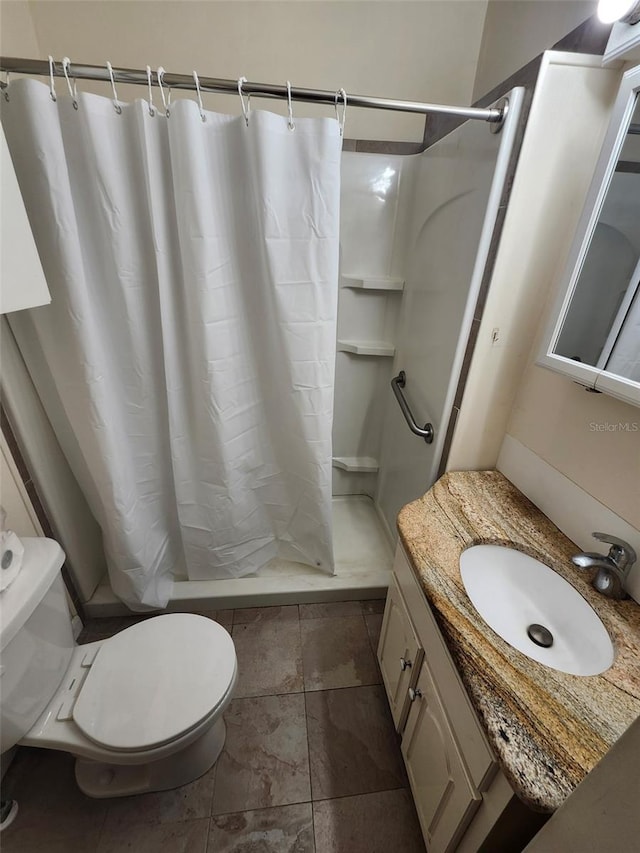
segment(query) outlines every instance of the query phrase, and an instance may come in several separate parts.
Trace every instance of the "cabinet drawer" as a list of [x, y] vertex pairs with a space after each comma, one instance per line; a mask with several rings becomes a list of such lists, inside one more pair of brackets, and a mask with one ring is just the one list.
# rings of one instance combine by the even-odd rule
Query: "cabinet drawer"
[[413, 627], [404, 601], [395, 581], [392, 577], [389, 587], [378, 649], [378, 659], [394, 722], [398, 730], [402, 729], [408, 708], [408, 689], [416, 679], [422, 658], [422, 649]]
[[411, 703], [402, 740], [402, 750], [419, 819], [430, 853], [442, 853], [453, 850], [481, 801], [481, 796], [469, 781], [463, 761], [427, 665], [423, 662], [415, 688], [415, 698]]

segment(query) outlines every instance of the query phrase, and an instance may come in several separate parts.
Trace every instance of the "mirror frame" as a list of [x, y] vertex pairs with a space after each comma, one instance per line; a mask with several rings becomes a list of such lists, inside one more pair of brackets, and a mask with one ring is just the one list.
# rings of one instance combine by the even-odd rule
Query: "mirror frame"
[[561, 332], [610, 184], [627, 132], [634, 111], [640, 100], [640, 65], [627, 71], [623, 76], [591, 184], [558, 288], [558, 292], [536, 364], [566, 376], [589, 389], [608, 394], [640, 407], [640, 383], [596, 367], [579, 362], [553, 352]]

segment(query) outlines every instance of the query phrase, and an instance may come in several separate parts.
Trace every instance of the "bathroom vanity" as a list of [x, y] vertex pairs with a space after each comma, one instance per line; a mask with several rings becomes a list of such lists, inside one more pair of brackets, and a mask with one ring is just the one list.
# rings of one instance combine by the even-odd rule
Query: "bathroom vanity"
[[[396, 553], [378, 651], [381, 669], [395, 725], [402, 738], [402, 750], [423, 833], [430, 852], [520, 850], [640, 713], [640, 608], [634, 600], [612, 601], [598, 594], [570, 560], [579, 549], [498, 471], [446, 473], [424, 497], [404, 507], [397, 519], [401, 542]], [[616, 648], [613, 665], [600, 675], [584, 677], [557, 671], [522, 654], [493, 632], [475, 610], [464, 589], [459, 567], [461, 551], [481, 543], [507, 545], [542, 561], [571, 583], [596, 611]]]

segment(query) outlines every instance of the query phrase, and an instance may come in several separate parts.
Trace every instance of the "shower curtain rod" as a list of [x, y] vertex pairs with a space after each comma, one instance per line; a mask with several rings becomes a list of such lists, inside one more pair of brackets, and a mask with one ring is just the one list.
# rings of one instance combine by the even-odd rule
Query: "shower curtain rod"
[[[423, 114], [444, 114], [468, 119], [483, 120], [493, 124], [501, 124], [506, 114], [506, 108], [488, 108], [462, 107], [347, 94], [347, 106]], [[10, 57], [0, 57], [0, 70], [9, 73], [44, 76], [50, 76], [49, 61]], [[336, 91], [291, 87], [291, 98], [296, 101], [336, 105]], [[79, 63], [70, 63], [67, 67], [70, 78], [110, 82], [109, 72], [105, 66], [96, 66]], [[242, 82], [242, 94], [281, 99], [288, 99], [287, 86], [251, 82]], [[238, 80], [199, 76], [200, 91], [212, 93], [238, 94]], [[148, 85], [147, 71], [113, 67], [114, 79], [116, 83]], [[163, 86], [173, 89], [197, 90], [192, 75], [165, 72], [162, 78]], [[64, 78], [63, 62], [53, 62], [55, 76]], [[151, 72], [151, 84], [159, 86], [157, 72]]]

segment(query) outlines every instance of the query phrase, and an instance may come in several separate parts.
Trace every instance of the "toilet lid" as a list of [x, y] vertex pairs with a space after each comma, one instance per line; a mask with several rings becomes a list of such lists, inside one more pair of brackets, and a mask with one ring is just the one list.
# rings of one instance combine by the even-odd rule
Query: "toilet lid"
[[86, 736], [96, 743], [114, 750], [140, 751], [160, 746], [186, 733], [211, 714], [227, 695], [233, 683], [236, 669], [236, 657], [232, 639], [224, 628], [210, 619], [192, 614], [166, 614], [138, 623], [107, 640], [101, 647], [89, 671], [73, 710], [74, 721]]

